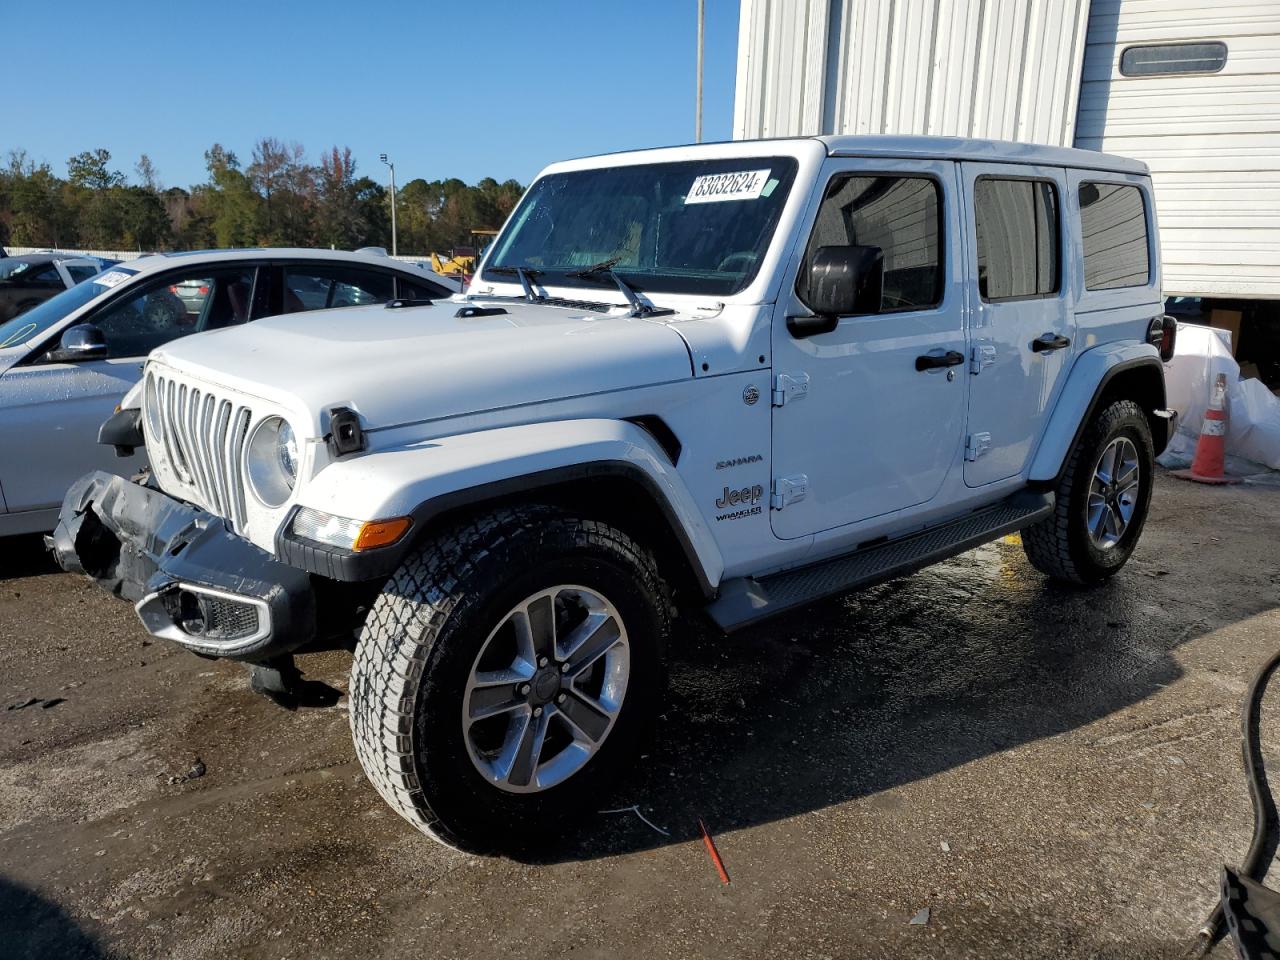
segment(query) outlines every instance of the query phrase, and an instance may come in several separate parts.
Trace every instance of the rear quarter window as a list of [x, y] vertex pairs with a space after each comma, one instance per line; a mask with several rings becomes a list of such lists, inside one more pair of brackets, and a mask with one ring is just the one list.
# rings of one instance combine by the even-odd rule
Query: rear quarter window
[[417, 301], [443, 299], [450, 296], [452, 292], [441, 286], [437, 285], [424, 280], [410, 279], [397, 275], [398, 292], [397, 296], [401, 299]]
[[1097, 181], [1085, 181], [1080, 184], [1079, 193], [1085, 286], [1087, 290], [1105, 290], [1148, 285], [1150, 279], [1150, 260], [1145, 195], [1138, 186]]

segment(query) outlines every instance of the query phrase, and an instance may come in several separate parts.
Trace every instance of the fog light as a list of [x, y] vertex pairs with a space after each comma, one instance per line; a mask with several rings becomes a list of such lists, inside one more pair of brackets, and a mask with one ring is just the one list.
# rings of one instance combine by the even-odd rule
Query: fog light
[[176, 618], [183, 631], [194, 636], [202, 636], [206, 629], [206, 619], [203, 605], [197, 595], [187, 590], [180, 590], [177, 595], [177, 613]]

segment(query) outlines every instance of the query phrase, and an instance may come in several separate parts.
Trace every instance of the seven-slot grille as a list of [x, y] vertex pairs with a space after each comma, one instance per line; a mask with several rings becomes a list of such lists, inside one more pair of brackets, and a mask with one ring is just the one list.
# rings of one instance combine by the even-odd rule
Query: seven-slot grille
[[177, 478], [190, 488], [206, 509], [228, 520], [236, 531], [242, 530], [246, 520], [243, 468], [245, 450], [252, 414], [249, 408], [200, 387], [178, 381], [168, 376], [153, 373], [158, 415], [149, 421], [159, 425], [163, 452]]

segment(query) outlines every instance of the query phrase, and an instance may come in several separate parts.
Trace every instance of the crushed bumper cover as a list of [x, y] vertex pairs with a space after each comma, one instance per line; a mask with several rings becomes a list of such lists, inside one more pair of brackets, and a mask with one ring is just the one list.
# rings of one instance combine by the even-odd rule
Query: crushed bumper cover
[[174, 641], [201, 655], [259, 662], [289, 652], [315, 637], [315, 596], [309, 574], [285, 564], [229, 530], [223, 520], [150, 487], [102, 472], [93, 472], [75, 482], [66, 495], [50, 545], [59, 564], [68, 571], [84, 573], [114, 595], [130, 601], [150, 634]]

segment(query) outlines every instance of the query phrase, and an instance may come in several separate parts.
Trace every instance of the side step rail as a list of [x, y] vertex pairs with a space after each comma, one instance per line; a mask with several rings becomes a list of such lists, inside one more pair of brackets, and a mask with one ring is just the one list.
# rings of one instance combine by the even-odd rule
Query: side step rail
[[964, 516], [891, 541], [876, 543], [828, 560], [760, 578], [738, 578], [723, 582], [719, 596], [706, 608], [713, 620], [727, 632], [823, 598], [873, 585], [905, 575], [1021, 529], [1050, 515], [1054, 508], [1054, 494], [1023, 490], [1010, 498]]

